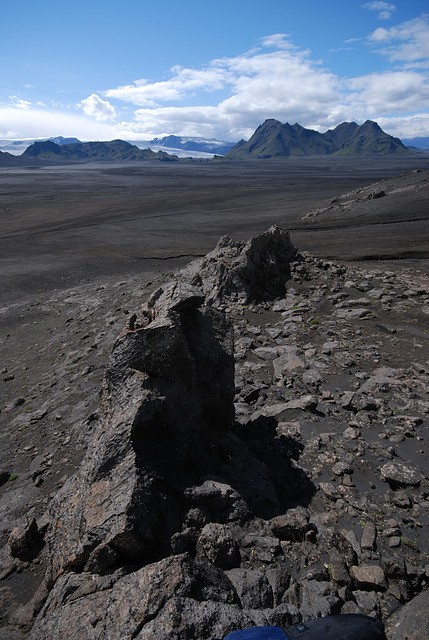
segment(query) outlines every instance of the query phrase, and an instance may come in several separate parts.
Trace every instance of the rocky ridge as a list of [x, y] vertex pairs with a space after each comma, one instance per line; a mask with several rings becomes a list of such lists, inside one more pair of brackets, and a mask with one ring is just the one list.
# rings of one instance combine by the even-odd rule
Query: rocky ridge
[[[366, 217], [374, 215], [375, 208], [383, 197], [388, 201], [395, 200], [396, 205], [399, 201], [408, 209], [412, 203], [426, 203], [428, 198], [428, 184], [429, 172], [416, 170], [402, 174], [393, 178], [388, 178], [372, 184], [338, 196], [331, 200], [327, 206], [309, 212], [301, 219], [306, 220], [322, 219], [325, 223], [339, 221], [346, 216], [360, 225]], [[393, 212], [390, 206], [380, 220], [388, 219], [389, 211]]]
[[[2, 596], [8, 605], [3, 622], [7, 637], [24, 637], [37, 615], [30, 638], [77, 637], [98, 638], [218, 638], [235, 629], [256, 624], [285, 624], [341, 612], [360, 612], [388, 619], [410, 600], [420, 613], [427, 610], [428, 550], [426, 533], [428, 500], [427, 463], [428, 366], [426, 346], [429, 296], [423, 275], [415, 271], [390, 271], [337, 264], [297, 253], [286, 233], [275, 228], [245, 244], [222, 239], [215, 251], [176, 274], [153, 292], [143, 310], [129, 315], [126, 329], [116, 342], [104, 378], [100, 411], [72, 425], [61, 455], [90, 439], [82, 467], [57, 491], [49, 481], [54, 456], [30, 449], [33, 505], [12, 531], [8, 519], [3, 534]], [[33, 413], [16, 400], [8, 406], [18, 415], [10, 421], [11, 429], [35, 425], [41, 432], [54, 417], [52, 401]], [[13, 586], [32, 573], [40, 590], [21, 609], [12, 598]], [[2, 504], [23, 488], [20, 478], [4, 483]], [[105, 336], [98, 335], [86, 353], [85, 358], [101, 349]], [[49, 487], [53, 493], [37, 503], [33, 496]], [[14, 384], [14, 373], [4, 372], [4, 386]]]

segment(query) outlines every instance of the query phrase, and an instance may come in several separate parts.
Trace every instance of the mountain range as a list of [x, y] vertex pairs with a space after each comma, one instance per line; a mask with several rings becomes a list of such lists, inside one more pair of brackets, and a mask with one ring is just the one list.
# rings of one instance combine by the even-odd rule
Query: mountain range
[[[75, 138], [56, 137], [45, 140], [30, 140], [0, 141], [0, 166], [18, 166], [36, 160], [85, 162], [98, 160], [119, 161], [130, 161], [149, 160], [172, 161], [188, 157], [209, 159], [214, 156], [218, 159], [223, 156], [226, 160], [236, 160], [278, 158], [291, 156], [340, 155], [358, 156], [367, 155], [395, 156], [413, 155], [417, 153], [427, 153], [429, 138], [408, 139], [404, 141], [413, 146], [404, 146], [402, 141], [384, 132], [377, 123], [369, 120], [361, 125], [351, 122], [345, 122], [339, 125], [335, 129], [320, 133], [297, 124], [282, 123], [274, 119], [268, 119], [258, 127], [248, 141], [242, 140], [236, 143], [212, 139], [171, 135], [146, 141], [127, 142], [122, 140], [115, 140], [108, 142], [82, 142]], [[169, 151], [178, 153], [173, 155]]]
[[268, 119], [256, 129], [251, 138], [247, 141], [241, 140], [225, 154], [224, 159], [261, 159], [295, 156], [336, 155], [409, 155], [414, 153], [407, 149], [399, 139], [391, 136], [383, 131], [376, 122], [368, 120], [362, 125], [345, 122], [339, 125], [335, 129], [322, 133], [303, 127], [297, 123], [293, 125], [287, 123], [283, 124], [275, 119]]
[[21, 156], [26, 157], [32, 157], [51, 160], [72, 161], [109, 160], [113, 161], [146, 160], [177, 161], [177, 157], [166, 153], [162, 151], [155, 152], [150, 149], [140, 149], [136, 146], [122, 140], [115, 140], [108, 142], [77, 142], [65, 144], [58, 144], [52, 140], [35, 142], [28, 147]]
[[420, 152], [429, 150], [429, 136], [423, 137], [425, 136], [420, 136], [413, 138], [403, 138], [402, 141], [406, 146]]

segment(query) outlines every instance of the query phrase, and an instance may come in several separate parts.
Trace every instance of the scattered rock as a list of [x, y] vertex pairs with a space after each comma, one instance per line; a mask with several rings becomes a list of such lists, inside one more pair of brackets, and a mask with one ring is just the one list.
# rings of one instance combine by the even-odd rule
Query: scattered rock
[[22, 525], [17, 525], [12, 531], [9, 536], [8, 542], [11, 556], [19, 559], [23, 561], [31, 561], [38, 555], [43, 547], [43, 538], [40, 533], [35, 518], [34, 518]]
[[382, 568], [377, 565], [367, 565], [363, 564], [358, 566], [352, 566], [349, 573], [359, 589], [376, 590], [384, 590], [386, 587], [386, 579]]
[[227, 575], [233, 584], [239, 598], [242, 608], [247, 609], [262, 609], [273, 608], [273, 592], [269, 581], [264, 573], [258, 570], [249, 570], [237, 568], [227, 572]]
[[240, 566], [240, 559], [239, 548], [237, 542], [229, 530], [225, 525], [214, 523], [208, 523], [202, 530], [197, 542], [197, 556], [201, 561], [206, 559], [216, 566], [225, 570]]
[[11, 475], [10, 472], [9, 472], [5, 470], [0, 470], [0, 486], [3, 486], [9, 479]]
[[361, 543], [361, 547], [364, 549], [374, 550], [375, 548], [377, 532], [375, 526], [372, 522], [368, 521], [365, 524], [362, 536]]
[[345, 562], [339, 551], [335, 548], [329, 549], [329, 567], [331, 576], [333, 581], [338, 585], [342, 587], [345, 586], [351, 586], [351, 579]]
[[423, 479], [424, 476], [417, 466], [409, 463], [399, 462], [387, 463], [380, 468], [380, 472], [383, 479], [387, 481], [393, 487], [418, 486]]
[[314, 527], [310, 524], [308, 511], [300, 507], [296, 507], [298, 508], [289, 510], [286, 514], [278, 516], [270, 521], [270, 527], [273, 534], [281, 540], [286, 540], [298, 542], [302, 542], [305, 538], [306, 533], [314, 530]]

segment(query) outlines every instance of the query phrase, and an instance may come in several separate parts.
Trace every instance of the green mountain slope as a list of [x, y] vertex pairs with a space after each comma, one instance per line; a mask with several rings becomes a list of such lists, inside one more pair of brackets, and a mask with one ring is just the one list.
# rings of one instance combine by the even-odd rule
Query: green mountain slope
[[108, 142], [92, 142], [64, 144], [59, 145], [52, 141], [36, 142], [29, 146], [22, 155], [28, 157], [36, 157], [46, 159], [64, 161], [85, 161], [108, 160], [112, 161], [147, 160], [176, 161], [177, 157], [161, 151], [155, 152], [149, 149], [140, 149], [136, 146], [121, 140], [115, 140]]
[[412, 155], [399, 139], [386, 134], [375, 122], [367, 121], [360, 126], [355, 123], [342, 123], [332, 130], [322, 133], [309, 129], [304, 128], [298, 124], [291, 125], [287, 123], [283, 124], [271, 118], [258, 127], [250, 139], [246, 142], [242, 140], [233, 147], [224, 157], [230, 159], [272, 158], [295, 156], [332, 155]]

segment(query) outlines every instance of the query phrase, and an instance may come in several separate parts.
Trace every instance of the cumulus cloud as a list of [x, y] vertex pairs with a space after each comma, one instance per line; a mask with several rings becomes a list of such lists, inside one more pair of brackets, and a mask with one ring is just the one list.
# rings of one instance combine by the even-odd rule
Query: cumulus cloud
[[425, 77], [414, 71], [394, 71], [382, 73], [375, 73], [351, 79], [348, 84], [352, 93], [350, 97], [351, 102], [361, 103], [369, 117], [384, 115], [410, 113], [427, 108], [429, 101], [429, 82]]
[[375, 30], [369, 37], [369, 41], [378, 45], [382, 45], [378, 52], [386, 56], [392, 61], [404, 61], [410, 63], [418, 61], [429, 62], [429, 15], [424, 15], [420, 17], [410, 20], [388, 29], [380, 27]]
[[382, 1], [371, 1], [373, 2], [368, 2], [361, 6], [364, 8], [373, 11], [378, 12], [377, 18], [380, 20], [390, 19], [392, 15], [396, 9], [396, 5]]
[[86, 114], [95, 117], [96, 120], [102, 122], [116, 119], [116, 112], [114, 107], [109, 102], [104, 100], [99, 96], [94, 93], [87, 98], [81, 101], [80, 105]]
[[136, 80], [134, 84], [122, 86], [115, 89], [111, 89], [106, 92], [106, 97], [118, 99], [142, 106], [156, 106], [161, 102], [181, 101], [197, 91], [214, 91], [222, 88], [228, 83], [229, 79], [227, 70], [221, 67], [216, 60], [209, 67], [201, 70], [185, 68], [181, 66], [174, 66], [171, 70], [172, 78], [166, 81], [151, 82], [145, 79]]
[[[350, 79], [341, 78], [321, 66], [312, 56], [310, 51], [297, 49], [286, 34], [275, 34], [261, 39], [254, 49], [235, 57], [218, 59], [201, 69], [172, 68], [170, 79], [158, 83], [140, 79], [133, 84], [108, 90], [105, 96], [134, 104], [138, 107], [133, 122], [122, 122], [119, 126], [136, 136], [152, 137], [173, 134], [189, 136], [205, 136], [234, 140], [250, 137], [257, 125], [268, 118], [275, 118], [283, 122], [298, 122], [304, 126], [323, 131], [343, 121], [388, 118], [390, 123], [395, 117], [427, 110], [428, 98], [428, 78], [416, 69], [389, 70], [383, 73], [373, 73]], [[386, 47], [395, 45], [395, 51], [388, 51], [390, 57], [402, 55], [411, 58], [411, 51], [404, 50], [406, 46], [415, 49], [424, 39], [426, 21], [424, 17], [387, 29], [377, 29], [370, 37], [370, 41], [384, 47], [377, 52], [386, 55]], [[188, 106], [181, 103], [192, 95], [222, 89], [226, 96], [214, 105]], [[372, 10], [387, 10], [387, 3], [369, 3]], [[403, 117], [400, 126], [405, 127]]]
[[428, 137], [429, 133], [429, 114], [422, 112], [411, 116], [396, 117], [392, 118], [382, 116], [378, 119], [378, 123], [383, 130], [387, 131], [392, 135], [401, 138]]
[[234, 86], [235, 92], [218, 105], [221, 113], [240, 128], [251, 126], [255, 119], [276, 118], [282, 120], [306, 122], [328, 117], [332, 106], [341, 99], [337, 77], [311, 61], [306, 53], [282, 51], [277, 53], [261, 54], [250, 58], [242, 57], [229, 61], [230, 68], [236, 75]]

